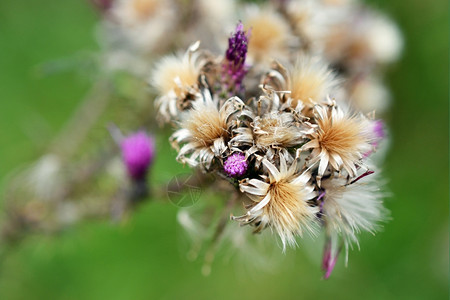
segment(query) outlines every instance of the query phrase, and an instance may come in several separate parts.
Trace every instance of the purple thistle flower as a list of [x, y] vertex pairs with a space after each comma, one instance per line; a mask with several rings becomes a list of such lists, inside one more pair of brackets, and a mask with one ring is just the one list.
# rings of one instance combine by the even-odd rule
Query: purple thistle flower
[[245, 63], [248, 47], [248, 41], [249, 37], [243, 29], [243, 24], [239, 22], [233, 35], [229, 38], [228, 43], [228, 47], [225, 54], [225, 59], [222, 65], [222, 83], [225, 89], [231, 94], [234, 92], [238, 92], [242, 90], [242, 81], [248, 70], [248, 66], [245, 65]]
[[122, 151], [122, 155], [123, 161], [127, 169], [129, 175], [132, 179], [137, 180], [141, 180], [145, 178], [147, 173], [148, 168], [152, 162], [155, 154], [155, 148], [153, 139], [144, 132], [140, 131], [122, 139], [120, 145]]
[[248, 162], [247, 162], [244, 154], [240, 153], [235, 153], [228, 157], [224, 163], [224, 170], [227, 175], [234, 178], [236, 177], [240, 177], [246, 173], [248, 166]]
[[248, 37], [244, 34], [243, 25], [240, 21], [236, 28], [235, 32], [232, 37], [230, 37], [228, 41], [229, 46], [226, 52], [226, 57], [228, 61], [234, 62], [235, 66], [240, 65], [245, 60], [247, 52]]

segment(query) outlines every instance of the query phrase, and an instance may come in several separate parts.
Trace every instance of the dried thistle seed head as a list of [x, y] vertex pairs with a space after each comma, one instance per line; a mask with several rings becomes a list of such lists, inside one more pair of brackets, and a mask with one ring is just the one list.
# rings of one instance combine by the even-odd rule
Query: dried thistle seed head
[[279, 180], [281, 181], [271, 183], [268, 193], [271, 199], [264, 208], [264, 214], [267, 215], [269, 220], [271, 220], [271, 225], [281, 237], [283, 244], [295, 245], [294, 235], [298, 235], [302, 236], [305, 226], [309, 231], [310, 223], [314, 218], [315, 209], [309, 206], [306, 201], [308, 197], [307, 193], [305, 193], [305, 184], [293, 184], [292, 182], [285, 180]]
[[163, 58], [157, 63], [151, 77], [151, 83], [155, 88], [160, 96], [157, 99], [155, 103], [158, 108], [159, 113], [158, 118], [163, 121], [168, 122], [172, 118], [176, 120], [180, 117], [180, 112], [185, 109], [190, 107], [192, 101], [201, 97], [198, 82], [202, 69], [206, 61], [202, 55], [197, 50], [199, 46], [199, 41], [190, 46], [184, 56], [180, 56], [170, 55]]
[[[229, 150], [228, 144], [235, 121], [234, 114], [244, 105], [241, 100], [236, 97], [231, 98], [224, 102], [222, 106], [218, 109], [219, 102], [217, 98], [213, 100], [208, 90], [202, 90], [202, 98], [195, 101], [192, 108], [184, 116], [184, 120], [180, 123], [181, 128], [174, 133], [171, 138], [172, 144], [178, 151], [179, 148], [177, 159], [194, 167], [199, 163], [208, 171], [215, 158], [222, 159], [225, 152]], [[180, 143], [184, 145], [179, 149]]]
[[291, 91], [290, 97], [293, 99], [293, 105], [296, 106], [297, 102], [300, 101], [305, 105], [310, 107], [325, 100], [326, 96], [330, 93], [332, 89], [336, 84], [334, 76], [328, 66], [316, 58], [304, 56], [298, 59], [294, 67], [294, 68], [289, 69], [289, 83], [287, 89]]
[[358, 78], [351, 82], [349, 90], [352, 105], [356, 107], [364, 113], [369, 113], [375, 111], [377, 114], [382, 113], [388, 108], [391, 96], [388, 90], [385, 85], [381, 82], [379, 78], [373, 77], [364, 77]]
[[157, 11], [158, 7], [161, 3], [161, 1], [157, 0], [132, 0], [132, 6], [137, 16], [141, 19], [146, 19], [150, 17]]
[[[236, 16], [237, 4], [235, 0], [217, 0], [213, 1], [207, 0], [196, 0], [195, 5], [196, 12], [195, 17], [197, 18], [196, 22], [201, 22], [201, 25], [206, 26], [204, 29], [214, 35], [225, 33], [236, 21]], [[200, 34], [205, 31], [200, 30]]]
[[391, 63], [398, 59], [403, 47], [403, 42], [400, 31], [396, 25], [391, 21], [383, 16], [377, 15], [373, 15], [368, 26], [368, 29], [364, 35], [368, 44], [371, 54], [378, 63]]
[[379, 222], [383, 221], [386, 217], [387, 211], [383, 206], [382, 200], [383, 195], [380, 191], [377, 178], [371, 177], [377, 175], [373, 175], [351, 184], [347, 184], [346, 179], [332, 177], [322, 181], [322, 187], [325, 193], [322, 199], [322, 212], [325, 223], [326, 229], [329, 235], [338, 235], [343, 237], [346, 247], [346, 251], [354, 243], [358, 244], [357, 234], [363, 231], [374, 233], [379, 227]]
[[304, 150], [313, 149], [312, 154], [313, 162], [319, 162], [318, 177], [320, 178], [325, 172], [329, 165], [335, 170], [339, 171], [342, 167], [352, 176], [356, 176], [356, 168], [364, 154], [372, 149], [371, 143], [373, 139], [373, 135], [370, 131], [370, 123], [368, 119], [361, 115], [350, 115], [346, 114], [339, 108], [335, 106], [325, 106], [315, 105], [317, 127], [315, 131], [309, 135], [310, 141], [301, 148]]
[[160, 95], [164, 95], [173, 92], [178, 97], [182, 97], [184, 92], [184, 87], [196, 86], [198, 78], [200, 74], [200, 70], [193, 62], [193, 61], [185, 57], [171, 55], [163, 58], [156, 66], [152, 78], [152, 83]]
[[231, 155], [225, 160], [223, 167], [224, 167], [224, 172], [230, 177], [234, 177], [234, 178], [243, 176], [246, 172], [248, 168], [248, 163], [243, 153], [235, 153]]
[[316, 56], [303, 55], [297, 57], [295, 64], [286, 67], [277, 61], [273, 63], [270, 71], [265, 74], [262, 81], [265, 93], [268, 99], [276, 100], [272, 94], [277, 94], [282, 102], [280, 109], [288, 107], [308, 117], [312, 117], [312, 108], [315, 104], [327, 102], [327, 96], [337, 91], [338, 82], [335, 75], [328, 66]]
[[108, 38], [105, 40], [111, 44], [108, 50], [114, 53], [120, 52], [125, 56], [130, 56], [144, 64], [148, 63], [148, 54], [153, 54], [169, 45], [170, 41], [167, 37], [180, 21], [176, 14], [176, 8], [171, 1], [157, 0], [118, 0], [113, 2], [111, 7], [108, 22], [104, 23]]
[[210, 105], [202, 102], [199, 102], [194, 105], [194, 108], [190, 111], [187, 119], [182, 124], [182, 128], [186, 128], [191, 133], [193, 140], [202, 145], [203, 146], [211, 146], [217, 138], [228, 137], [229, 134], [226, 119], [220, 113], [214, 105]]
[[274, 59], [279, 59], [286, 57], [287, 53], [289, 40], [292, 38], [288, 24], [283, 18], [274, 11], [267, 9], [263, 9], [256, 12], [252, 12], [245, 20], [246, 29], [250, 31], [250, 36], [248, 52], [251, 63], [257, 63], [268, 64]]
[[301, 143], [303, 135], [301, 131], [296, 127], [291, 113], [271, 113], [263, 116], [262, 118], [256, 117], [252, 124], [255, 145], [262, 148], [267, 147], [292, 147]]
[[286, 12], [288, 18], [295, 32], [300, 38], [301, 44], [303, 49], [311, 50], [311, 48], [316, 49], [322, 44], [322, 36], [327, 29], [327, 23], [326, 12], [327, 8], [323, 1], [309, 0], [301, 0], [299, 1], [288, 1]]
[[114, 2], [113, 9], [113, 14], [117, 21], [125, 25], [130, 26], [137, 26], [150, 20], [159, 10], [159, 13], [164, 5], [165, 7], [164, 1], [158, 0], [120, 0]]
[[351, 72], [359, 72], [363, 70], [371, 72], [374, 64], [384, 64], [391, 63], [397, 59], [400, 54], [403, 47], [403, 41], [399, 30], [395, 24], [383, 16], [366, 9], [355, 9], [355, 7], [348, 7], [341, 11], [340, 16], [335, 19], [334, 23], [327, 32], [324, 38], [325, 45], [324, 49], [324, 53], [333, 63], [341, 65]]
[[280, 155], [280, 166], [279, 170], [270, 162], [264, 158], [263, 163], [268, 172], [269, 178], [265, 181], [254, 179], [243, 181], [240, 185], [241, 191], [245, 193], [251, 198], [253, 202], [247, 214], [235, 219], [245, 224], [250, 224], [256, 226], [258, 231], [268, 226], [275, 230], [280, 237], [283, 245], [284, 250], [287, 245], [296, 246], [295, 236], [298, 235], [302, 236], [305, 231], [314, 233], [315, 221], [318, 208], [310, 206], [307, 201], [315, 197], [314, 188], [308, 184], [311, 175], [305, 173], [301, 174], [297, 173], [297, 166], [295, 162], [288, 168], [284, 157]]

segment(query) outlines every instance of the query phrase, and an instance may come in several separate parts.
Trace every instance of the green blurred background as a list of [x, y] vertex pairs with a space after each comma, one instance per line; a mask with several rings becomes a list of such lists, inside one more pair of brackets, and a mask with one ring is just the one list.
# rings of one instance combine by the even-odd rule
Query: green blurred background
[[[202, 276], [199, 262], [188, 262], [180, 245], [181, 232], [176, 220], [177, 207], [148, 202], [124, 225], [115, 225], [107, 221], [91, 221], [79, 224], [58, 238], [33, 236], [21, 243], [8, 253], [0, 265], [0, 299], [237, 299], [448, 299], [449, 212], [448, 201], [448, 105], [449, 61], [448, 2], [443, 0], [432, 1], [414, 0], [372, 0], [371, 4], [391, 16], [399, 25], [405, 36], [405, 48], [401, 61], [390, 69], [386, 81], [392, 90], [394, 102], [387, 120], [391, 130], [392, 144], [384, 169], [392, 196], [386, 202], [393, 218], [376, 237], [363, 235], [361, 239], [362, 250], [350, 252], [349, 265], [346, 269], [341, 258], [330, 280], [321, 281], [320, 252], [314, 257], [301, 250], [289, 250], [285, 256], [280, 250], [278, 267], [270, 271], [250, 270], [245, 266], [224, 262], [219, 256], [209, 277]], [[0, 126], [0, 179], [19, 166], [36, 158], [46, 143], [57, 133], [92, 83], [75, 72], [65, 72], [50, 76], [38, 76], [35, 66], [47, 61], [97, 49], [94, 32], [98, 17], [87, 1], [26, 0], [1, 0], [0, 5], [0, 89], [1, 93]], [[163, 172], [175, 164], [160, 159], [153, 173]], [[157, 146], [168, 150], [168, 143], [163, 141]], [[40, 133], [39, 139], [31, 138], [37, 129]], [[172, 161], [175, 153], [169, 152], [169, 156]]]

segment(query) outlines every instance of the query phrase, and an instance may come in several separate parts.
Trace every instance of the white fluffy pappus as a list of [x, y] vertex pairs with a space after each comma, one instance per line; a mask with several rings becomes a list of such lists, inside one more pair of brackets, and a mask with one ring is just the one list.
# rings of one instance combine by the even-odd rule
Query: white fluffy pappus
[[347, 178], [332, 177], [322, 181], [322, 187], [324, 191], [324, 195], [322, 199], [321, 210], [323, 217], [327, 234], [336, 242], [338, 237], [342, 237], [347, 255], [349, 249], [355, 243], [359, 249], [358, 237], [356, 236], [361, 232], [365, 231], [373, 234], [380, 229], [380, 222], [385, 221], [388, 215], [388, 210], [384, 208], [382, 199], [387, 195], [380, 188], [380, 182], [377, 178], [378, 174], [372, 174], [353, 183], [348, 183]]

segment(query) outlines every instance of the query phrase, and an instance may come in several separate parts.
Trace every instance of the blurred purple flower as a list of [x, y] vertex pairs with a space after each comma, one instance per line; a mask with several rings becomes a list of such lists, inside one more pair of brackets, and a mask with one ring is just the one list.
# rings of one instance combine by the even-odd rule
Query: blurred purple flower
[[155, 152], [154, 140], [144, 132], [140, 131], [122, 139], [120, 145], [122, 151], [122, 155], [123, 161], [127, 169], [129, 175], [132, 179], [136, 180], [140, 180], [146, 177], [147, 171], [154, 158]]

